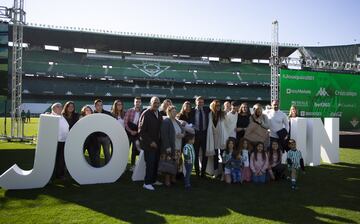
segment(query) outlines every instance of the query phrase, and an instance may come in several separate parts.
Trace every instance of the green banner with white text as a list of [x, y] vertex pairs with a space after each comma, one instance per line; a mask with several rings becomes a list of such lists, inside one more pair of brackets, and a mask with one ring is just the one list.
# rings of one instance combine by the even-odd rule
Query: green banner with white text
[[282, 69], [280, 73], [280, 108], [284, 111], [288, 111], [292, 104], [298, 108], [298, 116], [305, 117], [340, 117], [340, 130], [347, 131], [360, 131], [360, 75], [356, 74], [351, 74], [324, 72], [319, 72]]

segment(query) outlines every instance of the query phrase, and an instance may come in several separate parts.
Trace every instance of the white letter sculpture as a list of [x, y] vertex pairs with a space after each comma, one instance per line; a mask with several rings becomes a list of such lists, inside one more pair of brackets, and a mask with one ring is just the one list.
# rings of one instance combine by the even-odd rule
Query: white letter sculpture
[[56, 155], [58, 138], [59, 126], [59, 116], [46, 115], [42, 114], [44, 115], [40, 115], [38, 135], [38, 142], [36, 147], [34, 163], [33, 169], [29, 170], [23, 170], [15, 164], [0, 176], [0, 187], [7, 189], [22, 189], [41, 188], [45, 186], [49, 181], [53, 173]]
[[307, 118], [307, 160], [311, 166], [315, 166], [320, 165], [321, 159], [327, 163], [335, 163], [339, 162], [339, 118], [325, 118], [324, 126], [320, 118]]
[[[74, 179], [80, 184], [86, 184], [109, 183], [115, 182], [122, 174], [125, 171], [128, 159], [129, 145], [127, 135], [124, 129], [115, 119], [108, 115], [104, 114], [92, 114], [81, 119], [72, 127], [65, 144], [65, 161], [69, 172]], [[83, 146], [87, 136], [94, 132], [102, 132], [108, 135], [112, 143], [112, 157], [108, 163], [104, 167], [96, 168], [91, 166], [86, 160], [83, 153]]]

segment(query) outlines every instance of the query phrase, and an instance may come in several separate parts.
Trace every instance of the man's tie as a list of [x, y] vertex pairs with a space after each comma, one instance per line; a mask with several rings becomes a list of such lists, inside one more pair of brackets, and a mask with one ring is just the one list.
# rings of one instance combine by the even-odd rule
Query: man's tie
[[199, 131], [202, 131], [203, 129], [203, 114], [202, 109], [199, 109]]

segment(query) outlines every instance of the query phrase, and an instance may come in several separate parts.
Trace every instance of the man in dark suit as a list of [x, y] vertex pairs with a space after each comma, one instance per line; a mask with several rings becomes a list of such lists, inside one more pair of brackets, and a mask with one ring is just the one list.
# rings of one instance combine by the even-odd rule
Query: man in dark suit
[[202, 96], [198, 96], [195, 101], [196, 107], [192, 109], [191, 113], [190, 114], [190, 120], [193, 125], [194, 125], [195, 131], [195, 141], [194, 145], [195, 153], [195, 168], [196, 174], [198, 177], [200, 173], [199, 166], [199, 154], [200, 148], [202, 149], [201, 174], [202, 177], [205, 177], [205, 173], [207, 162], [207, 158], [205, 154], [206, 149], [207, 131], [208, 126], [210, 109], [209, 108], [204, 106], [204, 99]]
[[[103, 150], [105, 158], [105, 164], [106, 164], [110, 161], [111, 157], [110, 147], [111, 143], [111, 141], [109, 137], [105, 134], [101, 132], [95, 132], [96, 140], [97, 143], [94, 148], [96, 157], [99, 157], [94, 159], [97, 161], [100, 161], [100, 151], [102, 145], [103, 149]], [[103, 113], [113, 117], [111, 113], [110, 112], [103, 109], [103, 101], [100, 99], [96, 99], [94, 102], [94, 104], [95, 108], [94, 113]], [[97, 164], [98, 167], [101, 164]]]
[[138, 130], [140, 138], [140, 143], [141, 147], [144, 151], [144, 157], [146, 165], [146, 169], [145, 180], [143, 187], [148, 190], [155, 190], [153, 185], [161, 185], [161, 183], [157, 181], [157, 174], [158, 166], [160, 155], [160, 131], [162, 120], [162, 116], [158, 110], [160, 103], [159, 97], [152, 97], [150, 101], [150, 108], [144, 111], [140, 116]]

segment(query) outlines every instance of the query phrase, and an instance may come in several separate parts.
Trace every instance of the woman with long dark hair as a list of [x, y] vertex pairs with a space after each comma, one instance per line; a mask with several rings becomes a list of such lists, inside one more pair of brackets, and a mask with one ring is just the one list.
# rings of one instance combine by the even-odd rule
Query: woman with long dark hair
[[120, 99], [116, 99], [113, 104], [111, 109], [111, 113], [118, 122], [124, 127], [124, 123], [125, 111], [123, 101], [121, 101]]
[[176, 116], [178, 120], [183, 121], [187, 121], [185, 122], [190, 123], [190, 114], [192, 107], [191, 109], [191, 105], [190, 101], [185, 101], [182, 106], [182, 107], [180, 111], [177, 115], [178, 116]]
[[239, 108], [238, 117], [236, 127], [237, 136], [236, 137], [237, 141], [239, 142], [242, 137], [244, 136], [246, 128], [247, 128], [250, 122], [250, 111], [247, 103], [242, 103]]
[[69, 125], [69, 129], [71, 129], [75, 123], [79, 120], [79, 115], [75, 110], [75, 105], [73, 101], [69, 101], [64, 104], [64, 106], [62, 112], [63, 117], [65, 118]]

